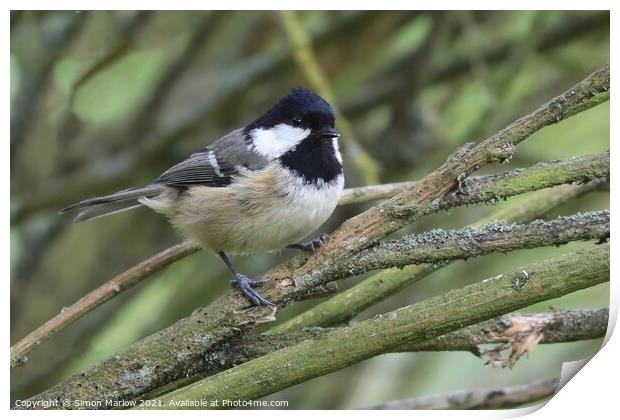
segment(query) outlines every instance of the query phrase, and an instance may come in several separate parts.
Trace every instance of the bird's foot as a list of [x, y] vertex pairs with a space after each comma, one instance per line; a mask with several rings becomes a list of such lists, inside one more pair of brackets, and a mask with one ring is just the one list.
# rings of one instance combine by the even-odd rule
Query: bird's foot
[[319, 237], [310, 241], [305, 243], [295, 244], [288, 245], [287, 248], [296, 249], [307, 252], [313, 252], [324, 246], [330, 239], [329, 235], [325, 234], [321, 234]]
[[235, 280], [231, 281], [232, 286], [239, 288], [246, 297], [253, 303], [258, 306], [263, 305], [270, 305], [274, 306], [273, 303], [265, 299], [256, 292], [252, 287], [257, 287], [263, 285], [265, 281], [251, 279], [244, 275], [239, 273], [235, 274]]

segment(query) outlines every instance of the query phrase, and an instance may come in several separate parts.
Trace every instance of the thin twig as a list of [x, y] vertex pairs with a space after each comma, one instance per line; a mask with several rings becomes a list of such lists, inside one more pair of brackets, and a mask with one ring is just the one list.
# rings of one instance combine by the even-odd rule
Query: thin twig
[[369, 410], [442, 410], [503, 409], [517, 407], [534, 403], [553, 396], [557, 390], [559, 382], [556, 378], [551, 380], [537, 381], [529, 384], [502, 388], [468, 391], [458, 391], [435, 395], [411, 398], [383, 403], [362, 408]]
[[166, 267], [176, 261], [197, 251], [199, 248], [190, 242], [185, 242], [169, 248], [143, 261], [139, 264], [122, 273], [87, 295], [71, 306], [64, 308], [60, 313], [32, 332], [12, 347], [10, 351], [11, 355], [11, 368], [27, 362], [26, 356], [48, 339], [75, 321], [102, 304], [151, 275]]
[[402, 182], [360, 187], [355, 188], [345, 189], [342, 194], [339, 201], [339, 205], [359, 204], [373, 200], [389, 199], [406, 190], [414, 187], [417, 181], [406, 181]]

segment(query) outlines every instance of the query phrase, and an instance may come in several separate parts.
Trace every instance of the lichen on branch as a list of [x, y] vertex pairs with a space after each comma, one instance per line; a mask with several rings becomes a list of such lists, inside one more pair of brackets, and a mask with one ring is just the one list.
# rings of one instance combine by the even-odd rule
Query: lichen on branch
[[[451, 291], [344, 329], [338, 329], [314, 339], [307, 340], [248, 362], [158, 398], [165, 408], [183, 408], [183, 401], [200, 399], [213, 400], [232, 399], [249, 400], [259, 398], [312, 378], [330, 373], [390, 350], [406, 343], [415, 344], [481, 321], [533, 304], [605, 282], [609, 280], [609, 246], [605, 244], [519, 268], [465, 287]], [[527, 278], [523, 279], [523, 273], [527, 273]]]

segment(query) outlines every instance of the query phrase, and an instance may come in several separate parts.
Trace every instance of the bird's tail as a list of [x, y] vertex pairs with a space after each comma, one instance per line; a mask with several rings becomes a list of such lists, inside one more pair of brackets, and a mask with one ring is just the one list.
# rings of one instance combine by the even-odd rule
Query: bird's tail
[[78, 209], [85, 209], [78, 214], [74, 220], [74, 224], [91, 219], [118, 213], [136, 208], [142, 205], [138, 200], [144, 197], [153, 197], [158, 195], [163, 192], [163, 185], [153, 184], [145, 187], [126, 189], [107, 196], [97, 197], [84, 200], [59, 210], [59, 213], [64, 213]]

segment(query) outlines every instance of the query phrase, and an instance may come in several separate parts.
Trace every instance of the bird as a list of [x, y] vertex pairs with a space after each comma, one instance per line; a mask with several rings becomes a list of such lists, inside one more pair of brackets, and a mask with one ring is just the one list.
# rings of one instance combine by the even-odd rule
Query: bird
[[340, 135], [335, 126], [336, 115], [332, 106], [318, 94], [298, 86], [250, 124], [230, 132], [165, 171], [148, 185], [125, 189], [106, 196], [90, 198], [61, 209], [60, 213], [81, 210], [73, 222], [81, 222], [145, 206], [167, 217], [172, 226], [184, 237], [219, 255], [233, 275], [232, 286], [238, 288], [253, 305], [274, 305], [254, 290], [265, 283], [240, 273], [233, 264], [229, 256], [271, 252], [289, 248], [312, 252], [325, 245], [329, 237], [324, 234], [308, 242], [300, 242], [325, 222], [333, 212], [344, 187], [343, 162], [338, 143]]

